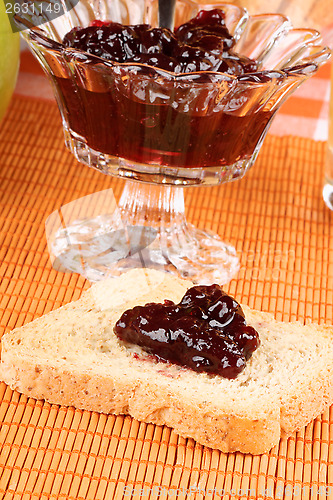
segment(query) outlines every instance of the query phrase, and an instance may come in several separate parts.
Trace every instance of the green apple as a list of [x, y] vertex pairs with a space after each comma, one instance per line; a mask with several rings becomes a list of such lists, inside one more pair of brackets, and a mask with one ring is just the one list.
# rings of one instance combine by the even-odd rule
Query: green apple
[[2, 119], [11, 97], [15, 86], [19, 63], [20, 45], [19, 33], [13, 33], [11, 27], [6, 10], [6, 6], [4, 0], [0, 0], [0, 82], [0, 120]]

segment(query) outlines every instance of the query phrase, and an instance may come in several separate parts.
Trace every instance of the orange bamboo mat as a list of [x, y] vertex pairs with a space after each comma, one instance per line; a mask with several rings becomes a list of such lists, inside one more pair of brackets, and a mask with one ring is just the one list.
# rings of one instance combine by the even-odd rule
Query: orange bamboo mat
[[[237, 453], [228, 455], [200, 446], [193, 441], [180, 438], [168, 428], [140, 423], [128, 417], [107, 416], [48, 404], [21, 396], [1, 383], [0, 389], [0, 499], [120, 499], [124, 498], [249, 499], [314, 499], [333, 498], [333, 413], [330, 409], [300, 432], [285, 440], [268, 454], [258, 457]], [[325, 206], [320, 196], [326, 144], [305, 139], [268, 136], [256, 164], [243, 180], [216, 188], [192, 188], [186, 191], [186, 203], [189, 220], [200, 226], [211, 228], [236, 247], [241, 261], [241, 272], [226, 288], [242, 302], [256, 308], [273, 312], [278, 319], [333, 323], [333, 214]], [[76, 275], [58, 273], [52, 269], [47, 253], [44, 225], [47, 215], [69, 201], [96, 191], [112, 187], [117, 198], [124, 182], [102, 175], [78, 163], [64, 148], [60, 117], [55, 104], [16, 97], [3, 124], [0, 136], [0, 334], [24, 323], [79, 296], [88, 283]]]

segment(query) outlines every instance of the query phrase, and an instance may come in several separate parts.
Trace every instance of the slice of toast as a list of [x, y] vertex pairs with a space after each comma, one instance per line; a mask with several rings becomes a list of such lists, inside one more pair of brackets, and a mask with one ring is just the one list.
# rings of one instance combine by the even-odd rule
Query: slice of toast
[[266, 452], [279, 442], [280, 436], [287, 436], [303, 427], [333, 402], [333, 327], [278, 322], [269, 314], [243, 307], [248, 324], [253, 326], [259, 333], [261, 344], [247, 363], [246, 369], [233, 380], [197, 372], [171, 363], [159, 362], [135, 346], [124, 346], [113, 333], [113, 326], [124, 310], [150, 302], [163, 302], [165, 298], [178, 302], [192, 283], [161, 272], [141, 269], [129, 271], [118, 278], [108, 279], [94, 285], [79, 299], [4, 335], [1, 344], [0, 378], [12, 388], [29, 396], [52, 403], [105, 413], [128, 414], [141, 421], [170, 426], [180, 435], [193, 438], [201, 444], [227, 452], [238, 451], [260, 454]]

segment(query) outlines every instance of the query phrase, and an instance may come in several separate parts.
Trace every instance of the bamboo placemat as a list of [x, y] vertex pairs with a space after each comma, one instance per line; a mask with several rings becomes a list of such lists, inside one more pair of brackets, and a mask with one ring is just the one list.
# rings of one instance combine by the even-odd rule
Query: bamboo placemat
[[[82, 499], [161, 498], [314, 499], [333, 498], [333, 409], [327, 411], [304, 429], [262, 456], [220, 453], [179, 437], [169, 428], [140, 423], [127, 416], [102, 415], [48, 404], [21, 396], [2, 383], [0, 387], [0, 499]], [[215, 188], [192, 188], [185, 191], [188, 219], [197, 225], [215, 230], [237, 248], [241, 262], [240, 274], [226, 287], [240, 301], [256, 308], [273, 312], [278, 319], [333, 323], [333, 214], [323, 205], [321, 187], [326, 145], [306, 139], [268, 136], [256, 164], [241, 181]], [[2, 126], [0, 146], [0, 277], [0, 334], [24, 323], [79, 296], [88, 285], [83, 278], [73, 274], [62, 274], [52, 269], [48, 256], [44, 231], [45, 218], [53, 211], [69, 201], [111, 187], [118, 198], [124, 182], [103, 175], [81, 165], [65, 150], [59, 114], [54, 104], [16, 97]]]

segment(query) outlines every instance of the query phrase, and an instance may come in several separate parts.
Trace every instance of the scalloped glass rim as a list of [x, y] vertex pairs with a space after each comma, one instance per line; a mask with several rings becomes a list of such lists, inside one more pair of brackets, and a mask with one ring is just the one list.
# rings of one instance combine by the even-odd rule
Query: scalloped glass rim
[[[123, 63], [108, 61], [80, 50], [66, 47], [56, 37], [57, 30], [52, 25], [53, 21], [49, 21], [44, 17], [46, 30], [31, 26], [33, 18], [14, 16], [15, 22], [24, 30], [21, 34], [35, 43], [52, 51], [60, 52], [66, 57], [91, 64], [101, 64], [107, 67], [130, 67], [149, 70], [152, 76], [156, 74], [168, 78], [179, 80], [191, 78], [191, 80], [208, 75], [248, 84], [259, 84], [260, 80], [279, 79], [291, 76], [309, 77], [317, 71], [320, 65], [326, 62], [331, 57], [331, 50], [325, 46], [318, 45], [321, 41], [321, 36], [318, 31], [310, 28], [294, 28], [288, 18], [281, 14], [262, 14], [250, 16], [245, 8], [239, 7], [233, 4], [214, 3], [210, 4], [201, 4], [195, 3], [190, 0], [177, 0], [177, 5], [184, 4], [198, 10], [202, 8], [207, 9], [217, 7], [227, 11], [226, 24], [237, 41], [234, 49], [241, 54], [251, 57], [248, 49], [245, 54], [246, 38], [247, 34], [256, 24], [268, 32], [268, 37], [257, 44], [263, 46], [263, 50], [254, 57], [264, 69], [253, 73], [237, 76], [219, 72], [207, 71], [177, 74], [145, 64], [133, 63]], [[293, 49], [290, 45], [282, 62], [280, 58], [276, 64], [267, 69], [268, 62], [274, 59], [275, 54], [288, 38], [293, 38]], [[154, 4], [151, 0], [147, 0], [147, 4], [151, 9]], [[70, 18], [71, 11], [65, 13], [63, 17]], [[154, 15], [147, 9], [147, 15]], [[254, 47], [254, 51], [258, 51], [258, 47]], [[52, 32], [54, 38], [50, 37]]]

